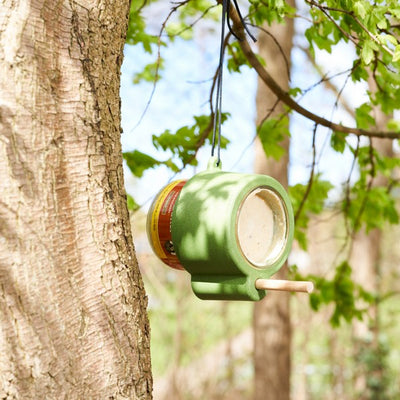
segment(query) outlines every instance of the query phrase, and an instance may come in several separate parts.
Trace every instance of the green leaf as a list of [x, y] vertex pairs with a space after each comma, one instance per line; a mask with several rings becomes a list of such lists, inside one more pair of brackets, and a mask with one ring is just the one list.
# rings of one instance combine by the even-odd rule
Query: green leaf
[[204, 12], [208, 11], [205, 16], [212, 19], [217, 20], [219, 19], [220, 14], [218, 9], [211, 10], [211, 8], [215, 3], [208, 0], [191, 0], [187, 2], [182, 2], [182, 6], [179, 7], [179, 20], [188, 24], [188, 20], [203, 15], [204, 18]]
[[368, 78], [369, 74], [365, 66], [365, 65], [358, 60], [353, 61], [353, 66], [351, 76], [353, 81], [357, 82], [362, 81], [366, 81]]
[[354, 9], [359, 16], [363, 19], [364, 19], [367, 13], [367, 11], [363, 3], [365, 3], [362, 1], [356, 1], [354, 4]]
[[145, 170], [152, 168], [161, 164], [161, 162], [146, 154], [136, 150], [135, 151], [123, 153], [123, 157], [126, 161], [129, 168], [133, 174], [138, 177], [142, 177]]
[[250, 65], [247, 59], [243, 53], [241, 49], [240, 45], [237, 41], [233, 43], [228, 45], [228, 52], [227, 67], [230, 72], [241, 72], [240, 69], [242, 66], [246, 66], [250, 67]]
[[388, 27], [388, 23], [386, 19], [384, 18], [383, 18], [377, 23], [377, 27], [382, 30], [387, 28]]
[[189, 40], [193, 38], [193, 31], [192, 27], [188, 25], [181, 21], [179, 22], [172, 22], [167, 25], [166, 30], [166, 31], [169, 36], [172, 40], [175, 36], [179, 36], [180, 38], [185, 40]]
[[367, 129], [371, 126], [375, 126], [375, 120], [371, 115], [372, 107], [369, 103], [364, 103], [364, 104], [357, 108], [355, 113], [356, 123], [358, 128], [363, 129]]
[[400, 7], [396, 7], [398, 8], [389, 8], [389, 12], [395, 17], [400, 20]]
[[369, 65], [375, 57], [375, 56], [374, 52], [379, 50], [377, 44], [371, 40], [365, 40], [363, 43], [361, 53], [361, 58], [363, 61], [365, 65]]
[[127, 205], [129, 210], [133, 211], [137, 211], [140, 207], [136, 202], [132, 196], [128, 194], [127, 195]]
[[333, 132], [331, 136], [331, 142], [330, 140], [331, 146], [336, 152], [343, 153], [345, 149], [346, 145], [346, 139], [347, 135], [345, 133], [341, 132]]
[[146, 24], [144, 19], [141, 15], [138, 9], [140, 5], [138, 1], [132, 1], [131, 4], [129, 19], [126, 41], [126, 43], [130, 45], [134, 45], [141, 44], [144, 50], [148, 53], [152, 53], [152, 46], [157, 44], [158, 40], [157, 36], [147, 34], [145, 30], [146, 30]]
[[400, 60], [400, 45], [396, 45], [393, 57], [393, 62], [396, 62]]
[[253, 22], [258, 25], [261, 25], [266, 22], [270, 25], [275, 21], [281, 22], [285, 16], [295, 13], [295, 9], [289, 6], [285, 1], [281, 0], [250, 0], [250, 4], [249, 15], [252, 21]]
[[289, 89], [288, 94], [289, 94], [294, 98], [303, 93], [302, 89], [301, 89], [297, 87], [294, 87]]
[[[354, 283], [352, 277], [352, 268], [346, 260], [336, 266], [334, 277], [332, 279], [311, 275], [304, 277], [296, 274], [295, 280], [310, 280], [314, 282], [315, 290], [310, 295], [309, 299], [311, 308], [315, 311], [320, 310], [323, 305], [328, 305], [333, 304], [334, 309], [330, 318], [331, 326], [338, 327], [342, 321], [349, 323], [355, 318], [360, 320], [365, 312], [359, 306], [360, 300], [367, 305], [375, 301], [375, 296], [364, 290], [361, 286]], [[367, 306], [363, 308], [367, 311]]]
[[400, 133], [400, 120], [392, 119], [387, 123], [387, 129], [390, 130], [395, 131]]
[[354, 284], [351, 278], [352, 269], [346, 260], [336, 268], [335, 276], [333, 281], [335, 309], [331, 319], [331, 324], [337, 327], [340, 323], [340, 318], [343, 317], [347, 322], [351, 321], [353, 317], [358, 317], [360, 311], [356, 309], [354, 290], [355, 289]]
[[160, 72], [164, 67], [164, 60], [161, 58], [156, 61], [152, 63], [147, 64], [141, 72], [135, 74], [133, 80], [133, 84], [137, 84], [143, 81], [151, 82], [155, 82], [159, 80], [161, 76], [160, 77]]
[[[382, 34], [377, 36], [380, 42], [381, 43], [385, 45], [388, 43], [393, 44], [391, 45], [397, 46], [398, 44], [397, 40], [396, 39], [393, 35], [387, 34]], [[384, 29], [383, 27], [382, 29]]]
[[310, 296], [309, 300], [311, 308], [315, 311], [318, 311], [322, 303], [321, 300], [321, 296], [315, 293], [311, 293]]
[[286, 115], [282, 115], [281, 117], [275, 118], [270, 118], [264, 121], [261, 126], [259, 126], [257, 132], [261, 142], [264, 151], [267, 157], [272, 157], [276, 160], [278, 160], [284, 155], [286, 150], [282, 146], [282, 142], [285, 138], [290, 135], [288, 127], [288, 119]]

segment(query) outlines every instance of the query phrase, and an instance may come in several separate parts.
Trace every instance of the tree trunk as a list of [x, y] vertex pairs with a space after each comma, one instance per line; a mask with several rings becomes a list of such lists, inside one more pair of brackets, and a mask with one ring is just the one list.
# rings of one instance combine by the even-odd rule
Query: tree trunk
[[98, 0], [63, 1], [27, 0], [5, 0], [0, 7], [0, 316], [0, 398], [15, 399], [150, 399], [152, 387], [149, 346], [149, 329], [146, 311], [147, 301], [134, 252], [123, 180], [120, 128], [119, 76], [129, 9], [129, 0], [105, 2]]
[[[255, 382], [254, 400], [288, 400], [290, 396], [290, 384], [291, 364], [290, 360], [291, 344], [291, 331], [289, 305], [290, 295], [286, 293], [274, 292], [270, 291], [263, 300], [255, 304], [253, 321], [254, 333], [254, 348]], [[283, 88], [288, 88], [289, 82], [290, 55], [292, 46], [293, 31], [293, 20], [289, 20], [284, 24], [276, 24], [266, 28], [273, 37], [279, 41], [280, 49], [267, 34], [261, 34], [259, 40], [259, 52], [266, 62], [269, 72]], [[266, 158], [260, 142], [256, 141], [256, 149], [255, 172], [271, 175], [287, 187], [288, 183], [289, 137], [281, 145], [286, 149], [286, 153], [278, 162]], [[259, 79], [259, 85], [257, 93], [257, 126], [275, 105], [276, 97], [269, 91]], [[285, 266], [274, 276], [279, 279], [285, 279], [287, 274], [287, 267]], [[283, 112], [283, 106], [279, 103], [270, 116], [276, 116]], [[290, 6], [294, 6], [294, 1], [289, 1]]]
[[[381, 255], [382, 231], [378, 229], [374, 229], [367, 233], [365, 229], [361, 229], [355, 236], [352, 245], [350, 262], [352, 266], [354, 281], [361, 285], [365, 290], [380, 296], [380, 287], [381, 273], [380, 269]], [[380, 350], [379, 335], [379, 324], [380, 326], [379, 305], [377, 301], [376, 303], [369, 307], [368, 315], [369, 321], [353, 321], [354, 357], [359, 358], [361, 353], [367, 351], [374, 354], [378, 359]], [[358, 395], [360, 400], [368, 400], [379, 394], [382, 398], [386, 398], [384, 391], [385, 383], [383, 377], [385, 371], [382, 369], [383, 361], [385, 360], [380, 360], [382, 364], [363, 361], [365, 365], [360, 365], [354, 377], [355, 385], [355, 390]], [[394, 157], [393, 144], [391, 140], [379, 139], [372, 139], [372, 147], [381, 155], [387, 157]], [[377, 129], [384, 130], [392, 116], [386, 115], [377, 108], [373, 108], [373, 115], [375, 119]], [[377, 175], [374, 179], [373, 186], [387, 186], [387, 178], [382, 175]], [[378, 90], [372, 76], [369, 80], [370, 91], [375, 92]], [[372, 387], [368, 382], [371, 375], [376, 379]]]

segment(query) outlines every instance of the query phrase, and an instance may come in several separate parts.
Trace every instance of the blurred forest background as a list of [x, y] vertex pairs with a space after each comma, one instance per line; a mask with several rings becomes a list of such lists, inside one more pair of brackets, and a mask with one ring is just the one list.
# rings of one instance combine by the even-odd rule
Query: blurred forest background
[[[223, 91], [223, 111], [230, 114], [223, 126], [223, 134], [229, 142], [222, 155], [224, 169], [246, 172], [273, 173], [274, 165], [287, 176], [295, 211], [303, 211], [303, 219], [299, 218], [297, 237], [285, 274], [291, 279], [307, 277], [315, 281], [317, 289], [314, 295], [294, 294], [289, 297], [290, 367], [290, 396], [293, 400], [330, 399], [373, 399], [392, 400], [400, 398], [400, 276], [400, 229], [396, 215], [399, 209], [398, 141], [379, 139], [335, 132], [292, 113], [288, 122], [288, 110], [269, 93], [262, 95], [256, 73], [249, 66], [236, 40], [231, 38], [227, 50], [227, 63]], [[130, 194], [135, 245], [149, 300], [155, 399], [270, 399], [255, 395], [254, 340], [257, 314], [252, 303], [200, 301], [191, 292], [189, 274], [167, 268], [152, 253], [146, 234], [146, 212], [151, 198], [170, 180], [191, 176], [207, 164], [210, 144], [205, 140], [198, 146], [203, 126], [193, 126], [193, 116], [209, 114], [210, 89], [218, 62], [220, 8], [209, 2], [193, 1], [173, 3], [132, 1], [131, 27], [125, 52], [121, 90], [127, 189]], [[260, 36], [257, 50], [262, 54], [263, 35], [274, 40], [265, 46], [275, 49], [282, 60], [284, 32], [276, 33], [277, 23], [286, 19], [286, 29], [294, 21], [294, 31], [288, 49], [291, 67], [289, 83], [284, 65], [278, 67], [280, 85], [300, 94], [299, 100], [303, 106], [336, 121], [370, 131], [396, 127], [398, 103], [390, 109], [370, 100], [375, 91], [386, 90], [367, 78], [355, 80], [353, 75], [365, 73], [374, 61], [363, 51], [344, 43], [334, 29], [343, 25], [330, 21], [319, 27], [321, 42], [312, 47], [313, 39], [304, 33], [334, 6], [345, 8], [347, 2], [327, 2], [326, 9], [319, 9], [313, 1], [297, 2], [297, 11], [284, 2], [252, 2], [252, 10], [244, 0], [240, 5], [244, 15], [258, 12], [257, 4], [274, 10], [261, 20], [262, 30], [250, 25], [250, 31]], [[193, 147], [182, 149], [182, 144], [167, 144], [156, 136], [165, 138], [187, 136]], [[272, 99], [262, 116], [257, 96]], [[260, 148], [270, 152], [266, 166], [260, 167]], [[272, 356], [265, 359], [265, 370], [278, 369]], [[282, 301], [274, 292], [266, 295], [265, 304]], [[273, 69], [273, 61], [267, 49], [265, 61], [268, 70]], [[385, 60], [378, 49], [374, 49], [372, 58]], [[275, 137], [262, 138], [263, 127]], [[363, 71], [356, 72], [357, 60], [361, 60]], [[390, 85], [399, 93], [399, 79]], [[360, 46], [368, 46], [357, 31]], [[358, 7], [367, 7], [368, 1], [358, 1]], [[367, 16], [358, 8], [359, 18]], [[254, 141], [257, 131], [262, 141]], [[392, 61], [391, 71], [399, 67]], [[277, 128], [283, 120], [287, 126]]]
[[[253, 388], [253, 334], [252, 330], [253, 304], [245, 302], [229, 302], [203, 301], [196, 298], [191, 291], [189, 274], [169, 269], [155, 257], [149, 246], [145, 230], [146, 215], [139, 211], [134, 214], [133, 221], [136, 248], [149, 300], [149, 311], [152, 339], [152, 359], [155, 391], [154, 399], [251, 399]], [[315, 312], [310, 308], [308, 294], [293, 294], [290, 301], [292, 332], [292, 398], [296, 400], [311, 399], [398, 399], [400, 394], [400, 347], [398, 339], [400, 335], [399, 317], [400, 313], [399, 275], [400, 246], [398, 245], [400, 229], [397, 225], [385, 231], [382, 251], [380, 292], [388, 296], [379, 303], [379, 349], [372, 348], [373, 335], [367, 335], [362, 342], [356, 338], [354, 324], [343, 322], [339, 327], [332, 327], [330, 320], [332, 308]], [[312, 221], [309, 231], [310, 239], [308, 254], [297, 248], [293, 249], [292, 259], [302, 259], [304, 272], [328, 277], [339, 246], [335, 239], [341, 232], [340, 222], [332, 215], [327, 213]], [[357, 381], [362, 378], [367, 379], [371, 392], [367, 398], [357, 391]]]

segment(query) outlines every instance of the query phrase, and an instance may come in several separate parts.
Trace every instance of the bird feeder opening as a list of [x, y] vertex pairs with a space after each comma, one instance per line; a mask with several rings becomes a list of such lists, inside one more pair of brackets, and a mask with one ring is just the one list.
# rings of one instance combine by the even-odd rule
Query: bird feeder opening
[[288, 213], [283, 199], [273, 190], [267, 187], [259, 187], [248, 194], [241, 204], [237, 213], [236, 226], [236, 232], [238, 244], [241, 251], [250, 264], [258, 268], [267, 268], [273, 264], [282, 254], [285, 248], [288, 238]]

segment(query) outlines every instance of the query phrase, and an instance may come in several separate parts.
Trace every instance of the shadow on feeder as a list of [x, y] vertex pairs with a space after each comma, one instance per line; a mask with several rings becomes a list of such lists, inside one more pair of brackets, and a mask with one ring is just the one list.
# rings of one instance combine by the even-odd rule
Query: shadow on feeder
[[266, 175], [232, 173], [222, 171], [215, 158], [211, 158], [207, 170], [196, 175], [187, 181], [175, 181], [165, 187], [156, 197], [149, 212], [147, 220], [147, 229], [150, 242], [155, 253], [162, 261], [173, 268], [187, 270], [191, 275], [191, 283], [193, 291], [199, 298], [211, 300], [261, 300], [265, 295], [267, 290], [282, 290], [311, 292], [314, 285], [310, 282], [282, 281], [268, 279], [282, 267], [289, 254], [293, 239], [294, 227], [293, 211], [288, 195], [280, 183]]

